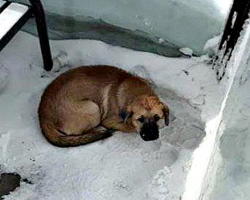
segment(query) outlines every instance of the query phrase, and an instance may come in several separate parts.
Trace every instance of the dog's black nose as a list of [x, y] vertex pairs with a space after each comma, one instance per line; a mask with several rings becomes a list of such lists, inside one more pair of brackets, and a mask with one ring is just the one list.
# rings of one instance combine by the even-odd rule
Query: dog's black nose
[[159, 138], [159, 129], [156, 123], [147, 123], [149, 124], [144, 124], [140, 132], [140, 134], [141, 138], [145, 141], [151, 141], [155, 140]]
[[141, 136], [144, 141], [153, 141], [158, 139], [159, 137], [159, 135], [156, 136], [154, 135], [150, 136], [143, 136], [145, 137]]

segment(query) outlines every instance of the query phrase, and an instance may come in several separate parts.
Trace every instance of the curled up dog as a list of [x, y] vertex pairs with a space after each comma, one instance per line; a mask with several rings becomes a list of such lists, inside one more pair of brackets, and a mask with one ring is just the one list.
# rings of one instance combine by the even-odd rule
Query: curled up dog
[[42, 96], [38, 111], [40, 125], [42, 132], [47, 140], [54, 145], [62, 147], [76, 146], [85, 144], [104, 139], [111, 136], [113, 131], [120, 131], [128, 133], [133, 132], [138, 132], [143, 140], [148, 141], [159, 139], [159, 129], [169, 124], [169, 110], [168, 106], [162, 103], [149, 85], [146, 80], [115, 67], [109, 66], [86, 66], [70, 70], [61, 75], [53, 81], [45, 90]]

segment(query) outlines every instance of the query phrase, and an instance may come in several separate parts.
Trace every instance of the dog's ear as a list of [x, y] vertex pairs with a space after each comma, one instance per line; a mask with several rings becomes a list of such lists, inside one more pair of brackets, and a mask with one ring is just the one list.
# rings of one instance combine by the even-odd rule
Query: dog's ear
[[125, 123], [129, 120], [128, 119], [132, 117], [133, 113], [134, 112], [129, 112], [124, 109], [122, 109], [119, 114], [121, 118], [122, 118]]
[[163, 113], [165, 118], [165, 122], [166, 126], [169, 126], [169, 110], [167, 106], [166, 105], [163, 109]]

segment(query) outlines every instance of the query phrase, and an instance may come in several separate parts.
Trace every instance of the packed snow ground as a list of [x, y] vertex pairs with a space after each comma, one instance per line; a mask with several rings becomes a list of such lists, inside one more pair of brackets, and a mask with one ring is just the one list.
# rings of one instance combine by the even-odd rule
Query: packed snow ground
[[[111, 46], [99, 41], [85, 40], [51, 41], [52, 52], [56, 66], [52, 72], [45, 72], [42, 67], [42, 62], [37, 38], [21, 31], [0, 54], [0, 164], [2, 172], [15, 172], [20, 174], [23, 179], [27, 179], [30, 183], [23, 181], [16, 191], [5, 197], [5, 200], [67, 200], [71, 199], [106, 200], [147, 200], [180, 200], [185, 188], [185, 181], [192, 162], [192, 153], [199, 145], [205, 135], [204, 127], [206, 122], [216, 116], [225, 90], [225, 85], [217, 83], [215, 76], [206, 56], [198, 58], [168, 58], [149, 53], [134, 51], [118, 47]], [[81, 65], [95, 65], [104, 64], [117, 66], [147, 78], [151, 80], [155, 89], [162, 99], [169, 105], [171, 113], [175, 118], [168, 127], [161, 130], [161, 138], [154, 142], [145, 142], [136, 134], [115, 133], [111, 138], [88, 145], [72, 148], [60, 148], [53, 146], [46, 141], [40, 132], [37, 117], [37, 109], [43, 90], [54, 78], [67, 69]]]

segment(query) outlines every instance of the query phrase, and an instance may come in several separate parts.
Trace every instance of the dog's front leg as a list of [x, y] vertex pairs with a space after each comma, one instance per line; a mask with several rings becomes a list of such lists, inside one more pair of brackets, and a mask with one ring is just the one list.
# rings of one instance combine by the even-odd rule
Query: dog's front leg
[[116, 117], [112, 117], [105, 119], [101, 122], [102, 126], [107, 127], [105, 128], [112, 129], [118, 131], [130, 133], [131, 132], [135, 132], [135, 128], [131, 125], [124, 122], [123, 120]]

